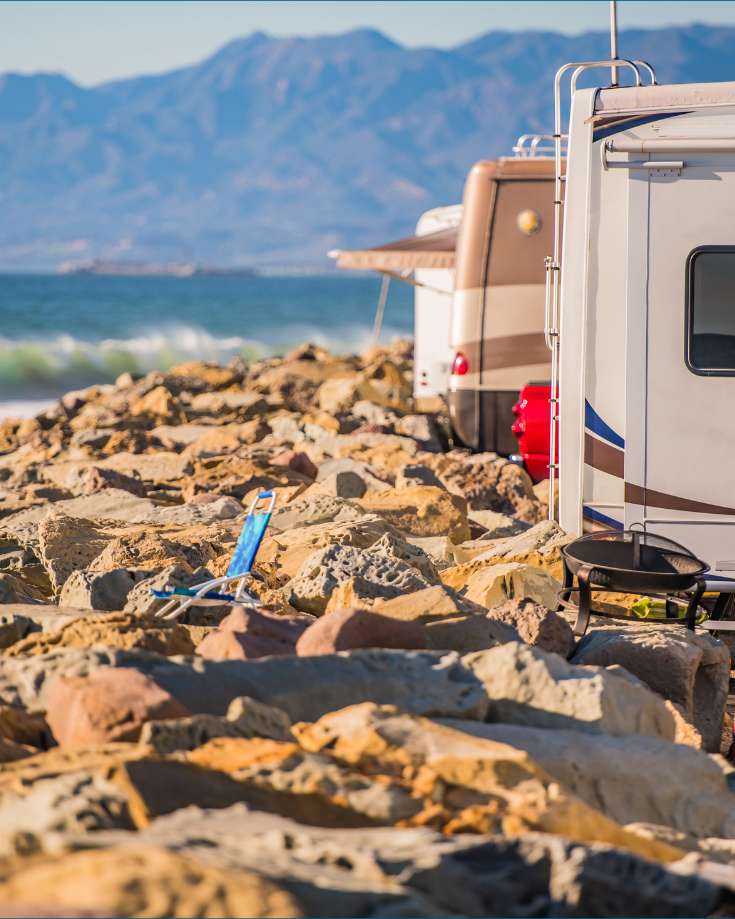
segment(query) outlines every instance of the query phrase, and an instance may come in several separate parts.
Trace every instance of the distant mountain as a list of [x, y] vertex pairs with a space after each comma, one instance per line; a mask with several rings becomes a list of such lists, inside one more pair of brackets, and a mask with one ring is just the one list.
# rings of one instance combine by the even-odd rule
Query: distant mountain
[[[65, 260], [113, 259], [237, 264], [317, 262], [334, 246], [367, 244], [409, 233], [423, 209], [460, 200], [466, 170], [476, 159], [508, 152], [517, 134], [550, 129], [553, 73], [562, 62], [608, 56], [608, 35], [601, 32], [571, 37], [547, 32], [491, 32], [451, 50], [403, 47], [376, 31], [360, 30], [333, 37], [276, 39], [260, 33], [230, 43], [202, 63], [160, 75], [121, 80], [85, 90], [59, 74], [0, 75], [0, 268], [51, 267]], [[621, 54], [654, 62], [661, 82], [735, 79], [735, 28], [697, 26], [621, 32]]]

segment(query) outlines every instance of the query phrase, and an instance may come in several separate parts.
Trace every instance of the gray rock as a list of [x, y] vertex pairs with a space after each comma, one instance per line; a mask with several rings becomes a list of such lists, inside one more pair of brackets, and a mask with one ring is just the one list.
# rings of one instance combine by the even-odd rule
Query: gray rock
[[409, 437], [417, 442], [422, 449], [431, 452], [442, 452], [446, 446], [445, 440], [440, 429], [436, 423], [432, 415], [424, 414], [417, 414], [413, 415], [405, 415], [396, 422], [395, 429], [397, 434]]
[[531, 524], [514, 517], [490, 510], [471, 510], [467, 511], [469, 520], [485, 528], [486, 532], [478, 538], [483, 540], [504, 539], [520, 534], [531, 528]]
[[6, 648], [25, 637], [32, 629], [33, 622], [25, 616], [11, 611], [0, 611], [0, 649]]
[[209, 523], [221, 520], [229, 520], [245, 514], [245, 510], [238, 500], [230, 496], [222, 496], [213, 501], [205, 503], [188, 503], [176, 506], [161, 508], [157, 507], [144, 522], [149, 522], [161, 525], [191, 525], [199, 523]]
[[570, 657], [575, 647], [574, 634], [570, 625], [562, 616], [529, 598], [514, 598], [499, 606], [493, 607], [489, 612], [489, 617], [511, 626], [516, 629], [522, 641], [529, 645], [537, 647], [545, 651], [558, 654], [566, 659]]
[[312, 495], [307, 498], [291, 502], [283, 507], [277, 508], [272, 516], [270, 525], [272, 529], [282, 531], [319, 524], [333, 522], [344, 523], [357, 520], [366, 514], [358, 505], [344, 499], [329, 495]]
[[315, 553], [306, 560], [296, 577], [289, 582], [285, 589], [288, 602], [297, 609], [319, 615], [324, 612], [332, 591], [342, 583], [355, 578], [365, 583], [376, 597], [390, 598], [429, 586], [427, 582], [414, 568], [394, 557], [379, 555], [370, 550], [362, 550], [351, 546], [333, 545]]
[[133, 571], [126, 569], [114, 569], [103, 573], [88, 572], [77, 570], [69, 576], [62, 587], [59, 599], [61, 605], [76, 609], [90, 609], [106, 611], [115, 611], [122, 610], [133, 587], [142, 580], [150, 576], [150, 571]]
[[437, 915], [470, 916], [675, 916], [708, 915], [716, 906], [721, 895], [716, 885], [698, 876], [693, 866], [678, 873], [625, 852], [604, 846], [572, 843], [560, 837], [531, 833], [517, 839], [489, 836], [446, 837], [426, 829], [324, 829], [302, 825], [286, 818], [251, 811], [240, 804], [221, 810], [205, 811], [192, 807], [159, 819], [139, 834], [119, 834], [117, 844], [165, 846], [188, 856], [231, 869], [250, 869], [279, 880], [297, 896], [307, 915], [331, 916], [348, 915], [394, 916]]
[[341, 498], [354, 499], [358, 499], [362, 497], [368, 489], [366, 484], [362, 477], [355, 472], [348, 470], [335, 472], [324, 478], [319, 482], [319, 487], [330, 494]]
[[711, 752], [719, 752], [729, 685], [730, 657], [727, 647], [709, 635], [691, 632], [685, 628], [642, 624], [629, 626], [612, 626], [593, 629], [583, 638], [573, 658], [573, 663], [606, 666], [617, 664], [636, 676], [656, 692], [680, 706], [686, 719], [696, 727], [702, 736], [704, 748]]
[[651, 737], [637, 736], [598, 736], [593, 739], [581, 731], [553, 730], [505, 724], [493, 724], [442, 719], [441, 723], [474, 736], [502, 743], [524, 751], [551, 776], [590, 805], [623, 825], [640, 822], [666, 826], [699, 837], [735, 837], [735, 770], [719, 756], [712, 756], [690, 747]]
[[338, 473], [350, 472], [360, 477], [365, 485], [365, 489], [381, 491], [386, 489], [392, 482], [392, 478], [383, 471], [363, 462], [347, 457], [327, 459], [319, 464], [316, 481], [322, 483]]
[[488, 702], [479, 679], [461, 663], [458, 654], [421, 651], [364, 650], [312, 657], [274, 657], [248, 661], [212, 661], [196, 657], [163, 657], [149, 652], [108, 649], [69, 649], [29, 658], [0, 658], [0, 703], [22, 705], [32, 710], [45, 710], [49, 685], [56, 676], [83, 676], [102, 666], [133, 667], [151, 678], [195, 714], [224, 715], [233, 699], [246, 696], [283, 710], [292, 721], [313, 721], [335, 708], [367, 701], [395, 705], [407, 712], [440, 717], [484, 718]]
[[225, 716], [201, 714], [183, 718], [147, 722], [143, 726], [139, 742], [143, 745], [150, 745], [159, 755], [167, 755], [176, 751], [193, 750], [216, 737], [240, 737], [244, 738], [263, 737], [281, 741], [289, 740], [291, 722], [287, 715], [281, 710], [249, 697], [238, 697], [231, 702]]
[[675, 735], [675, 720], [661, 698], [621, 668], [609, 669], [587, 666], [572, 666], [560, 657], [516, 642], [511, 642], [489, 650], [464, 657], [463, 661], [482, 682], [491, 703], [487, 720], [542, 728], [578, 730], [589, 734], [630, 735], [639, 734], [673, 740]]

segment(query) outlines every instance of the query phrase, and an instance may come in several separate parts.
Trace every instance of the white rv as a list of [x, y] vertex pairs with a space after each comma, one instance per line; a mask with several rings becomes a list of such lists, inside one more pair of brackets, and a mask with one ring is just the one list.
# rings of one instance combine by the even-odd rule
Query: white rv
[[406, 281], [414, 286], [414, 396], [419, 399], [446, 395], [452, 354], [449, 342], [452, 294], [454, 289], [455, 248], [463, 209], [460, 204], [435, 208], [423, 213], [417, 223], [415, 236], [363, 250], [333, 250], [330, 254], [340, 268], [378, 271], [384, 276], [374, 324], [374, 338], [379, 337], [390, 278]]
[[[549, 314], [546, 333], [552, 345], [552, 386], [559, 382], [559, 522], [567, 532], [579, 534], [587, 527], [641, 528], [684, 544], [710, 565], [713, 575], [735, 578], [735, 183], [735, 83], [650, 86], [651, 69], [641, 62], [615, 61], [568, 65], [559, 72], [556, 83], [556, 134], [561, 132], [559, 89], [562, 71], [574, 69], [565, 183], [561, 180], [560, 158], [557, 154], [557, 238], [556, 249], [548, 264]], [[585, 69], [612, 65], [630, 71], [637, 86], [574, 90], [577, 77]], [[563, 206], [563, 251], [558, 248]]]

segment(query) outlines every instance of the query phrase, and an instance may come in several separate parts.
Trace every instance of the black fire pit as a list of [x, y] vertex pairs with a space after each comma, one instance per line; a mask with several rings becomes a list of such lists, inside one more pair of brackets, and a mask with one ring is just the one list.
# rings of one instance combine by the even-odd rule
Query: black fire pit
[[[561, 606], [576, 611], [575, 635], [583, 635], [588, 627], [590, 615], [606, 616], [610, 618], [646, 621], [634, 615], [615, 614], [592, 607], [592, 590], [639, 594], [665, 600], [667, 616], [655, 619], [655, 623], [686, 623], [688, 628], [694, 630], [700, 600], [705, 588], [704, 575], [710, 568], [684, 547], [670, 539], [635, 529], [622, 531], [599, 531], [577, 539], [562, 549], [565, 571], [564, 587], [561, 593]], [[681, 605], [686, 603], [686, 615], [683, 620], [678, 614]], [[578, 594], [578, 605], [571, 601], [572, 594]], [[579, 584], [574, 588], [574, 576]]]

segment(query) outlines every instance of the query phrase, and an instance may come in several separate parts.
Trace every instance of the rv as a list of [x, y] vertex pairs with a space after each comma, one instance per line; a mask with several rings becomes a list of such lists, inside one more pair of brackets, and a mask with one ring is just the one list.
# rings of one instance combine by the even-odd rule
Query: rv
[[551, 357], [544, 340], [544, 258], [550, 250], [553, 233], [553, 191], [555, 160], [550, 156], [549, 137], [524, 135], [514, 147], [515, 156], [479, 162], [471, 169], [464, 188], [464, 213], [457, 242], [455, 289], [452, 305], [451, 342], [453, 357], [448, 399], [453, 428], [460, 441], [471, 449], [508, 455], [516, 453], [519, 447], [513, 433], [514, 410], [522, 386], [531, 382], [549, 383]]
[[[557, 137], [556, 168], [557, 229], [553, 255], [549, 261], [550, 314], [546, 332], [552, 345], [552, 392], [558, 375], [559, 523], [573, 535], [589, 527], [638, 528], [682, 543], [709, 563], [715, 576], [735, 578], [735, 473], [730, 463], [735, 449], [735, 301], [735, 83], [650, 85], [651, 70], [645, 63], [617, 60], [568, 65], [556, 74], [556, 135], [561, 129], [560, 81], [564, 71], [573, 69], [566, 181], [562, 183], [560, 146]], [[585, 69], [609, 67], [630, 72], [635, 86], [576, 90], [577, 78]], [[560, 243], [563, 206], [563, 249]]]

